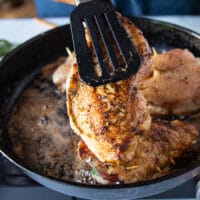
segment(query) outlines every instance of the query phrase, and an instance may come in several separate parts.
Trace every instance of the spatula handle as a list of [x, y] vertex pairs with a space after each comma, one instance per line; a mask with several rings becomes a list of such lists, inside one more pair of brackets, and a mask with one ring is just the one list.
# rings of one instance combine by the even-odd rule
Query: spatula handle
[[77, 5], [78, 7], [79, 4], [84, 3], [92, 0], [74, 0], [76, 6]]

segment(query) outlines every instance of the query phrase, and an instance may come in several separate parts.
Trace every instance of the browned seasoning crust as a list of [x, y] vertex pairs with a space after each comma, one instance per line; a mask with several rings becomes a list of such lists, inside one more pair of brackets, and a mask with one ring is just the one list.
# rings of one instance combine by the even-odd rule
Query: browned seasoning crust
[[182, 155], [186, 151], [190, 148], [191, 143], [198, 139], [199, 133], [195, 126], [181, 121], [176, 120], [171, 122], [167, 121], [153, 121], [151, 127], [145, 135], [141, 134], [132, 135], [133, 138], [132, 143], [129, 144], [129, 147], [134, 154], [134, 158], [129, 162], [120, 165], [101, 162], [97, 159], [93, 153], [87, 148], [83, 141], [79, 142], [78, 152], [81, 159], [85, 160], [97, 169], [97, 170], [103, 178], [109, 180], [110, 182], [121, 181], [119, 182], [129, 183], [152, 179], [152, 178], [162, 176], [170, 172], [169, 166], [175, 164], [174, 160]]
[[96, 87], [90, 87], [79, 80], [76, 63], [71, 68], [67, 82], [67, 104], [70, 121], [71, 126], [77, 134], [81, 136], [82, 140], [86, 143], [89, 149], [103, 162], [118, 162], [124, 160], [129, 160], [133, 158], [133, 152], [124, 153], [127, 146], [131, 141], [133, 133], [140, 132], [149, 128], [151, 120], [148, 109], [146, 107], [146, 102], [138, 88], [138, 81], [145, 75], [149, 68], [150, 49], [140, 30], [127, 19], [123, 17], [119, 17], [133, 42], [140, 55], [142, 61], [142, 65], [137, 75], [124, 80]]

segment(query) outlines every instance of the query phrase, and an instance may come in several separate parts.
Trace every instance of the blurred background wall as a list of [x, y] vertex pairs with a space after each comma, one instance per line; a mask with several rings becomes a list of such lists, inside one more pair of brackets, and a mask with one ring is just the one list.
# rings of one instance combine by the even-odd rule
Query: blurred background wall
[[35, 12], [34, 0], [0, 0], [0, 18], [14, 18], [31, 17], [35, 16], [36, 13]]

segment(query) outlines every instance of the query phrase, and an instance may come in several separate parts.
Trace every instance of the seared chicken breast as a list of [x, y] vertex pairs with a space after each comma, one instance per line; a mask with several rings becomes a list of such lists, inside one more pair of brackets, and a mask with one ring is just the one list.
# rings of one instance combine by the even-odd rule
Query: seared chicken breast
[[132, 160], [134, 156], [134, 152], [129, 148], [127, 148], [134, 138], [133, 135], [149, 129], [151, 122], [150, 114], [146, 106], [146, 101], [138, 88], [139, 82], [149, 69], [150, 49], [140, 30], [126, 18], [120, 16], [120, 19], [132, 41], [134, 43], [142, 61], [142, 66], [136, 75], [124, 80], [95, 87], [90, 87], [79, 79], [76, 63], [71, 67], [67, 81], [66, 87], [68, 115], [69, 117], [71, 126], [74, 130], [82, 139], [90, 150], [102, 162], [107, 162], [114, 163], [124, 161]]
[[[78, 147], [78, 153], [81, 159], [89, 163], [97, 172], [98, 176], [95, 177], [98, 182], [105, 184], [111, 182], [120, 182], [129, 183], [146, 180], [161, 176], [170, 172], [170, 166], [175, 165], [175, 159], [180, 157], [192, 147], [199, 139], [199, 124], [180, 121], [178, 120], [170, 121], [151, 119], [153, 115], [185, 115], [197, 112], [200, 108], [200, 58], [195, 58], [192, 53], [187, 50], [176, 49], [160, 54], [153, 55], [150, 60], [150, 50], [148, 45], [140, 30], [125, 18], [120, 17], [121, 21], [135, 45], [140, 55], [142, 61], [142, 65], [138, 73], [127, 79], [97, 87], [91, 87], [82, 82], [79, 78], [77, 67], [74, 55], [70, 57], [65, 66], [61, 66], [61, 70], [56, 71], [58, 79], [57, 83], [63, 86], [62, 92], [65, 86], [64, 81], [67, 77], [66, 87], [67, 105], [70, 124], [73, 129], [81, 138]], [[93, 56], [93, 62], [97, 65], [89, 35], [86, 30], [87, 42]], [[61, 72], [61, 78], [59, 78]]]
[[148, 77], [142, 81], [140, 85], [140, 89], [148, 103], [148, 107], [151, 113], [151, 114], [164, 115], [168, 114], [182, 115], [189, 114], [196, 111], [200, 110], [200, 58], [196, 58], [191, 52], [186, 49], [174, 49], [167, 52], [153, 56], [151, 60], [152, 65], [151, 70]]
[[[169, 166], [175, 164], [175, 159], [181, 156], [184, 152], [188, 151], [191, 146], [191, 144], [195, 142], [199, 136], [199, 132], [195, 126], [181, 121], [176, 120], [171, 122], [167, 121], [153, 121], [150, 129], [144, 134], [132, 134], [131, 142], [128, 147], [132, 152], [134, 154], [133, 159], [128, 162], [117, 164], [102, 162], [90, 151], [83, 141], [79, 142], [78, 152], [81, 159], [86, 160], [90, 165], [96, 169], [98, 175], [96, 178], [100, 183], [109, 182], [115, 182], [119, 181], [121, 182], [128, 183], [147, 180], [152, 178], [161, 176], [169, 173]], [[97, 177], [100, 176], [101, 178]]]

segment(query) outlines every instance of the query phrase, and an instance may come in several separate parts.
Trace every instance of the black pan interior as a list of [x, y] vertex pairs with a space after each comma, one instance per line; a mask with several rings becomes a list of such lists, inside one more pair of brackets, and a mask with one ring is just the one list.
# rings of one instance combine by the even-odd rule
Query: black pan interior
[[[65, 50], [66, 46], [73, 50], [69, 25], [62, 26], [42, 34], [32, 39], [20, 46], [15, 50], [3, 59], [0, 65], [0, 149], [7, 155], [15, 161], [23, 166], [27, 167], [26, 164], [21, 162], [15, 155], [12, 150], [12, 145], [6, 131], [6, 122], [13, 104], [14, 104], [17, 98], [26, 86], [34, 77], [40, 67], [54, 60], [60, 56], [67, 55]], [[187, 48], [200, 58], [200, 36], [197, 34], [186, 29], [166, 23], [164, 23], [153, 20], [138, 18], [131, 18], [132, 21], [142, 30], [150, 45], [150, 46], [154, 47], [159, 51], [166, 50], [177, 47], [178, 48]], [[187, 164], [184, 169], [172, 175], [175, 177], [183, 173], [196, 169], [200, 164], [200, 160], [194, 160]], [[143, 184], [141, 185], [155, 182], [158, 180], [140, 183]], [[167, 176], [161, 179], [167, 179], [173, 176], [171, 175]], [[135, 186], [130, 184], [126, 187]], [[125, 188], [126, 186], [120, 186]]]

